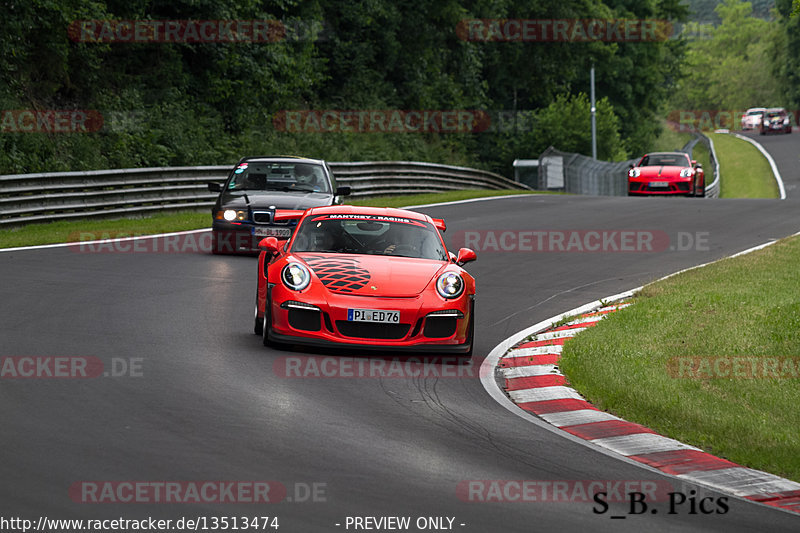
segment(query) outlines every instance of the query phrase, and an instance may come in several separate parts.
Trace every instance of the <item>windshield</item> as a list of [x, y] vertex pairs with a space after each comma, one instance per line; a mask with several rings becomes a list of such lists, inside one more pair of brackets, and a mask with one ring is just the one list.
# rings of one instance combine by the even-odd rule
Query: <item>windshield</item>
[[326, 193], [330, 192], [329, 184], [322, 166], [313, 164], [285, 162], [278, 163], [270, 162], [244, 162], [237, 166], [227, 186], [227, 190], [267, 191], [271, 190], [305, 192], [319, 192]]
[[295, 234], [291, 252], [326, 252], [381, 255], [430, 259], [443, 261], [447, 261], [447, 254], [437, 230], [428, 222], [398, 217], [390, 217], [366, 215], [331, 214], [312, 217], [307, 217]]
[[643, 157], [639, 166], [689, 166], [689, 158], [684, 154], [654, 154]]

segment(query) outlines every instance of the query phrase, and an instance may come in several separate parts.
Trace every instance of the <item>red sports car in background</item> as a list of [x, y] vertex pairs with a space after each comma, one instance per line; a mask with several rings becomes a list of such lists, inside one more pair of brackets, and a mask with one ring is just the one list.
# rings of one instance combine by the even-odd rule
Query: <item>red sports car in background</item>
[[330, 206], [298, 211], [276, 211], [275, 220], [299, 219], [295, 233], [288, 241], [270, 237], [263, 239], [260, 245], [254, 331], [261, 335], [265, 344], [303, 344], [316, 346], [400, 350], [471, 355], [473, 342], [475, 280], [460, 266], [477, 258], [473, 250], [463, 248], [455, 255], [447, 251], [440, 232], [445, 230], [444, 221], [408, 210], [346, 206]]
[[705, 196], [705, 181], [702, 166], [683, 152], [655, 152], [643, 156], [637, 164], [629, 168], [628, 175], [628, 195], [672, 195]]

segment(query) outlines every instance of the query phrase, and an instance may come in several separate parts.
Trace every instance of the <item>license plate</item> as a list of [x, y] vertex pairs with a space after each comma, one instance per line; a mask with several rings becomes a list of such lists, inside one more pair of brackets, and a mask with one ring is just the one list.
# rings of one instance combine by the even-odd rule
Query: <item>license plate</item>
[[399, 323], [400, 315], [399, 311], [376, 310], [364, 309], [348, 309], [347, 321], [371, 322], [384, 323]]
[[276, 237], [287, 238], [291, 236], [291, 228], [259, 227], [253, 227], [253, 235], [259, 237], [269, 237], [273, 236]]
[[664, 188], [669, 186], [669, 182], [663, 181], [656, 181], [654, 182], [650, 182], [649, 185], [652, 188]]

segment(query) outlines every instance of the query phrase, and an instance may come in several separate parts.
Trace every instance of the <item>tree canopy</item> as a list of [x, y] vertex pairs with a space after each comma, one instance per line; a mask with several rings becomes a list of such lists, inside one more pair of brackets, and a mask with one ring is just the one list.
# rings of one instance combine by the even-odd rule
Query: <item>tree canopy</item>
[[[621, 20], [685, 22], [689, 12], [682, 0], [412, 0], [404, 3], [387, 0], [15, 0], [0, 3], [0, 48], [2, 132], [0, 136], [0, 173], [169, 165], [222, 164], [252, 153], [295, 153], [334, 160], [411, 159], [470, 165], [509, 173], [512, 159], [535, 157], [549, 145], [586, 152], [589, 142], [589, 69], [596, 67], [601, 156], [619, 160], [646, 151], [658, 133], [669, 95], [685, 92], [684, 106], [721, 105], [720, 98], [737, 96], [736, 106], [750, 98], [733, 86], [727, 73], [743, 66], [756, 76], [777, 57], [773, 43], [785, 40], [789, 49], [798, 49], [795, 34], [770, 29], [776, 36], [742, 43], [741, 35], [756, 36], [761, 30], [734, 1], [719, 12], [724, 19], [713, 40], [689, 49], [686, 62], [708, 72], [708, 78], [690, 83], [697, 70], [683, 67], [688, 42], [666, 34], [654, 39], [471, 39], [468, 28], [512, 21], [602, 21], [611, 25]], [[474, 131], [332, 132], [285, 131], [276, 117], [288, 110], [342, 111], [377, 110], [468, 110], [488, 115], [492, 126]], [[160, 40], [107, 38], [124, 34], [125, 24], [161, 24], [165, 21], [273, 21], [278, 33], [268, 40]], [[24, 129], [25, 112], [54, 110], [89, 110], [102, 115], [102, 128], [72, 133]], [[727, 62], [726, 42], [744, 55], [745, 63]], [[786, 73], [800, 54], [783, 56]], [[729, 32], [730, 21], [748, 19], [742, 27]], [[779, 0], [779, 9], [790, 10], [791, 0]]]

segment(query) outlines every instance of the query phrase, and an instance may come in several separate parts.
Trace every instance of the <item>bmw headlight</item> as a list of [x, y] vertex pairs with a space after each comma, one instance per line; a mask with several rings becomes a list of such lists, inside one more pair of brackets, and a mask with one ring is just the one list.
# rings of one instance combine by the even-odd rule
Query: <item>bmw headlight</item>
[[223, 212], [223, 218], [227, 221], [231, 222], [236, 221], [241, 221], [246, 220], [247, 216], [247, 210], [238, 210], [228, 209]]
[[445, 272], [439, 276], [436, 282], [436, 288], [438, 293], [443, 297], [449, 299], [456, 298], [461, 295], [464, 289], [464, 282], [461, 276], [454, 272]]
[[693, 172], [691, 168], [682, 168], [680, 172], [680, 177], [684, 178], [691, 177], [693, 173]]
[[633, 168], [629, 170], [629, 176], [635, 178], [640, 176], [641, 172], [642, 171], [638, 168]]
[[309, 271], [302, 263], [291, 262], [284, 267], [281, 273], [281, 278], [284, 284], [289, 288], [296, 291], [299, 291], [307, 287], [310, 282], [311, 278]]

